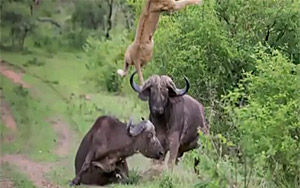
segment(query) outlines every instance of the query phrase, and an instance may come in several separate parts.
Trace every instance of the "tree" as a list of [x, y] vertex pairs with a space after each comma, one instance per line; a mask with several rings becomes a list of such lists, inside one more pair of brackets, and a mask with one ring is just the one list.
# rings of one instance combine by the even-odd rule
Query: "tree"
[[28, 0], [16, 0], [14, 1], [5, 1], [1, 3], [1, 25], [5, 26], [9, 28], [10, 28], [11, 41], [11, 45], [14, 46], [16, 45], [15, 41], [17, 40], [19, 48], [23, 48], [26, 37], [34, 30], [35, 26], [34, 18], [31, 13], [31, 9], [30, 8], [32, 4], [32, 2]]
[[107, 8], [103, 3], [103, 1], [92, 0], [86, 1], [76, 0], [78, 1], [74, 1], [75, 9], [75, 10], [72, 16], [72, 21], [75, 26], [79, 23], [79, 27], [84, 28], [96, 30], [102, 27], [103, 31], [105, 28], [105, 16], [107, 13]]

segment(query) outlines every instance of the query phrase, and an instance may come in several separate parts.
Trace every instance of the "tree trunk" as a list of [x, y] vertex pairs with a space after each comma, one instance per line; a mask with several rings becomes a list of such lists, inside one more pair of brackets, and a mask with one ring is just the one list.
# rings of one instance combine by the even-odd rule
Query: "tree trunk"
[[107, 1], [109, 8], [109, 13], [107, 21], [108, 27], [107, 26], [106, 37], [107, 39], [110, 38], [110, 33], [109, 33], [112, 28], [112, 20], [113, 4], [113, 0], [107, 0]]
[[24, 44], [25, 40], [25, 39], [27, 36], [29, 30], [27, 29], [25, 29], [24, 33], [21, 39], [20, 44], [21, 49], [23, 49]]
[[11, 36], [12, 42], [12, 46], [14, 46], [14, 34], [15, 32], [13, 27], [11, 30]]

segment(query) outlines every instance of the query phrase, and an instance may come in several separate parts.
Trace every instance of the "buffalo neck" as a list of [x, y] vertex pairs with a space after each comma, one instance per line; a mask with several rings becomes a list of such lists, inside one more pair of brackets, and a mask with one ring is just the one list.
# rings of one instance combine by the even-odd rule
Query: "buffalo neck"
[[132, 137], [128, 136], [129, 137], [129, 141], [127, 145], [126, 143], [126, 146], [122, 149], [120, 153], [122, 153], [122, 157], [127, 157], [131, 156], [138, 151], [138, 148], [136, 142], [137, 138], [136, 137]]

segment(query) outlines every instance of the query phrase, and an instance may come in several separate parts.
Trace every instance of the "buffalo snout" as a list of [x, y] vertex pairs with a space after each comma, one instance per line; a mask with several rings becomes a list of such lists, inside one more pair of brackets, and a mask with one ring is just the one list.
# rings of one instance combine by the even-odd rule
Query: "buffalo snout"
[[161, 115], [164, 113], [164, 109], [165, 108], [161, 107], [156, 108], [158, 107], [153, 107], [152, 110], [154, 114]]
[[165, 153], [164, 150], [160, 150], [162, 151], [158, 151], [158, 153], [156, 159], [159, 160], [163, 159]]
[[164, 157], [165, 153], [165, 151], [158, 139], [156, 137], [156, 145], [155, 143], [156, 147], [154, 148], [156, 152], [156, 156], [155, 159], [162, 159]]

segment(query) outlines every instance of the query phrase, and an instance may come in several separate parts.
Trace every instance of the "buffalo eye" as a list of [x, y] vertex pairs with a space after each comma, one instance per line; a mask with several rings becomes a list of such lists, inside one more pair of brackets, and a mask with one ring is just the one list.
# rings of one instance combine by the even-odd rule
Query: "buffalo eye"
[[153, 136], [154, 135], [150, 132], [150, 134], [149, 132], [147, 136], [149, 137], [147, 138], [152, 138]]

